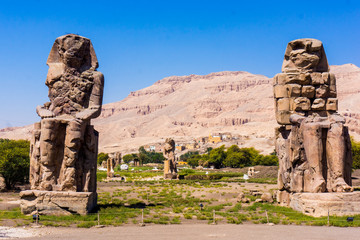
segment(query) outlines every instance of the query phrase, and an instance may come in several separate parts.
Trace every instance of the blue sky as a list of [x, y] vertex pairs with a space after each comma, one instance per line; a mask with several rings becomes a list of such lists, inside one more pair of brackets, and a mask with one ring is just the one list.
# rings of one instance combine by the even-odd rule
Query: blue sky
[[35, 112], [36, 106], [48, 101], [45, 83], [47, 71], [46, 60], [55, 39], [59, 36], [69, 33], [74, 33], [91, 38], [100, 64], [99, 70], [105, 75], [104, 103], [119, 101], [126, 97], [129, 93], [151, 85], [156, 81], [172, 75], [206, 74], [219, 71], [246, 71], [271, 77], [280, 71], [284, 53], [287, 42], [299, 38], [316, 38], [323, 41], [330, 65], [350, 63], [360, 66], [360, 1], [210, 1], [170, 1], [104, 1], [1, 1], [0, 10], [0, 82], [0, 128], [27, 125], [39, 120]]

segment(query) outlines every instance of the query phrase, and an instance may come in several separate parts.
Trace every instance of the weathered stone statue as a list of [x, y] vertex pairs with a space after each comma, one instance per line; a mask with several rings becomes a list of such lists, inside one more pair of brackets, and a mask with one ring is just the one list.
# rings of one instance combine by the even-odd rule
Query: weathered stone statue
[[112, 154], [114, 156], [112, 156], [114, 160], [114, 167], [120, 166], [121, 164], [122, 155], [121, 152], [116, 152]]
[[279, 189], [278, 202], [288, 206], [290, 199], [290, 194], [304, 192], [316, 193], [323, 192], [348, 192], [353, 190], [351, 186], [351, 171], [352, 161], [350, 140], [347, 127], [345, 125], [345, 119], [337, 113], [337, 98], [335, 74], [329, 73], [329, 68], [322, 42], [314, 39], [298, 39], [289, 43], [287, 47], [281, 73], [274, 76], [274, 93], [277, 121], [281, 126], [276, 129], [276, 151], [279, 158], [279, 170], [278, 181]]
[[178, 178], [177, 169], [177, 165], [175, 157], [175, 142], [173, 139], [169, 138], [167, 138], [164, 145], [163, 152], [164, 156], [166, 159], [164, 162], [164, 178], [167, 179], [174, 179]]
[[[47, 61], [49, 68], [45, 84], [49, 87], [49, 97], [50, 101], [35, 109], [41, 118], [41, 122], [35, 124], [31, 145], [30, 155], [31, 157], [30, 182], [32, 190], [70, 192], [93, 192], [96, 196], [96, 172], [98, 141], [98, 133], [90, 124], [90, 120], [99, 116], [101, 111], [104, 81], [104, 77], [102, 73], [96, 71], [98, 63], [91, 41], [87, 38], [72, 34], [57, 38], [52, 48]], [[28, 194], [39, 194], [39, 192], [24, 193], [23, 198]]]
[[111, 157], [110, 156], [107, 160], [107, 178], [109, 179], [114, 177], [114, 159]]

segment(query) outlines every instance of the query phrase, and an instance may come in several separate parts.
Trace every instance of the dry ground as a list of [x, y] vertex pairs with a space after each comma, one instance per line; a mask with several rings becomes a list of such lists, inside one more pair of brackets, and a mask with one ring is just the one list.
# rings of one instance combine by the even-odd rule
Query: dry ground
[[[48, 227], [40, 228], [21, 229], [22, 234], [18, 237], [30, 240], [37, 240], [46, 239], [50, 240], [61, 239], [65, 239], [69, 240], [76, 239], [96, 240], [100, 239], [113, 240], [117, 239], [128, 240], [162, 240], [175, 239], [179, 240], [184, 239], [188, 240], [191, 239], [239, 239], [267, 240], [271, 239], [282, 240], [321, 240], [358, 239], [360, 234], [360, 228], [315, 227], [311, 226], [275, 225], [276, 226], [247, 224], [239, 225], [230, 225], [184, 224], [182, 225], [154, 225], [142, 227], [136, 226], [113, 227], [84, 229], [70, 228], [52, 228]], [[0, 239], [5, 239], [6, 235], [1, 236], [2, 230], [0, 227]], [[29, 235], [25, 235], [23, 231], [28, 231]]]

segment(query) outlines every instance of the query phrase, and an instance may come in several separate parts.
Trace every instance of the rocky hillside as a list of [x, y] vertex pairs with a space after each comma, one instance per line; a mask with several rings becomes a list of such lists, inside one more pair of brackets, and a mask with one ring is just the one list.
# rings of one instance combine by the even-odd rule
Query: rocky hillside
[[[237, 142], [241, 146], [253, 146], [268, 153], [274, 149], [273, 142], [274, 128], [277, 124], [275, 120], [272, 92], [272, 80], [263, 75], [256, 75], [246, 72], [218, 72], [202, 76], [198, 75], [168, 77], [158, 81], [152, 86], [131, 93], [121, 101], [104, 105], [101, 117], [92, 121], [100, 135], [100, 151], [110, 152], [115, 151], [127, 152], [136, 149], [141, 145], [163, 142], [166, 137], [174, 137], [176, 141], [191, 142], [193, 138], [207, 136], [212, 133], [223, 132], [229, 132], [241, 136]], [[360, 108], [357, 104], [360, 97], [360, 68], [352, 64], [346, 64], [339, 66], [331, 66], [331, 71], [336, 74], [338, 90], [340, 112], [346, 116], [352, 134], [356, 139], [360, 140]], [[12, 129], [0, 130], [0, 137], [17, 138], [28, 137], [31, 130], [31, 126]]]

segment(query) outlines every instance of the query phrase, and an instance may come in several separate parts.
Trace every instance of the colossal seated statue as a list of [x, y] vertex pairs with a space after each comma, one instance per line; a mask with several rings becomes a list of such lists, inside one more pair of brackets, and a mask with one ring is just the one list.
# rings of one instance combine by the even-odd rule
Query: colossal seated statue
[[279, 158], [279, 169], [278, 182], [280, 193], [278, 197], [280, 202], [288, 202], [288, 194], [299, 192], [345, 192], [352, 191], [351, 184], [351, 167], [352, 163], [350, 139], [344, 118], [337, 113], [337, 103], [336, 80], [335, 75], [329, 72], [329, 68], [322, 42], [315, 39], [299, 39], [290, 42], [287, 47], [281, 72], [274, 77], [274, 93], [277, 122], [281, 125], [276, 131], [276, 151]]
[[90, 120], [99, 116], [101, 111], [104, 81], [104, 77], [102, 73], [96, 71], [98, 63], [91, 41], [87, 38], [72, 34], [57, 38], [52, 48], [47, 61], [49, 68], [46, 81], [49, 91], [49, 101], [42, 106], [38, 106], [36, 110], [41, 119], [40, 124], [36, 122], [31, 145], [31, 168], [30, 177], [31, 189], [53, 191], [96, 192], [96, 166], [98, 134], [90, 124]]

